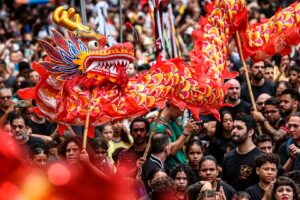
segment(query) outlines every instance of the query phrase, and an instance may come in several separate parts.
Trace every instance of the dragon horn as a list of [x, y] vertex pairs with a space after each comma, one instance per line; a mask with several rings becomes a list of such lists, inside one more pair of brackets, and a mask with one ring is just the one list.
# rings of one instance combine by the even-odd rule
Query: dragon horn
[[[89, 27], [85, 26], [81, 23], [81, 19], [79, 15], [80, 14], [75, 14], [75, 9], [73, 8], [71, 8], [67, 11], [65, 11], [63, 6], [59, 6], [61, 7], [56, 8], [53, 14], [53, 20], [56, 24], [64, 27], [72, 31], [79, 30], [89, 31], [90, 29]], [[72, 21], [72, 18], [74, 18], [74, 21]]]

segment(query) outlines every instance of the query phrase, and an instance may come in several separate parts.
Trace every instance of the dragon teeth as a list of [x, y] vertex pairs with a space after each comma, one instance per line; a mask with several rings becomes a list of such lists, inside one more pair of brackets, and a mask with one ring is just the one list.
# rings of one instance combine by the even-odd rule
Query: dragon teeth
[[117, 75], [118, 73], [118, 71], [116, 67], [118, 65], [127, 68], [129, 66], [130, 62], [128, 60], [124, 59], [114, 59], [116, 60], [100, 61], [93, 61], [86, 71], [88, 72], [92, 70], [97, 70], [101, 71], [106, 74]]
[[122, 66], [125, 67], [129, 64], [129, 61], [125, 59], [119, 59], [117, 60], [106, 61], [102, 61], [98, 62], [101, 64], [98, 66], [104, 66], [102, 65], [113, 67], [111, 66], [120, 65]]
[[110, 73], [113, 74], [117, 74], [116, 67], [114, 66], [110, 68]]
[[86, 71], [88, 72], [89, 71], [95, 68], [99, 65], [99, 62], [97, 61], [93, 61], [92, 63]]

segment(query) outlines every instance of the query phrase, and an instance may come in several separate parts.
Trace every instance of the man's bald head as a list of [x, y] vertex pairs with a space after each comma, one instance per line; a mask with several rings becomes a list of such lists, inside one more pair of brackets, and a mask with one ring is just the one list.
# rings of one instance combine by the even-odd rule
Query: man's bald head
[[226, 82], [231, 85], [230, 86], [228, 89], [227, 95], [227, 99], [230, 103], [234, 103], [240, 100], [241, 88], [239, 81], [238, 81], [235, 79], [230, 79], [230, 80]]
[[239, 81], [233, 78], [234, 79], [230, 79], [226, 82], [232, 85], [239, 85], [240, 87], [240, 85]]
[[259, 95], [256, 101], [257, 109], [257, 110], [261, 112], [263, 109], [265, 105], [264, 106], [264, 102], [268, 99], [272, 97], [270, 95], [266, 93], [263, 93]]

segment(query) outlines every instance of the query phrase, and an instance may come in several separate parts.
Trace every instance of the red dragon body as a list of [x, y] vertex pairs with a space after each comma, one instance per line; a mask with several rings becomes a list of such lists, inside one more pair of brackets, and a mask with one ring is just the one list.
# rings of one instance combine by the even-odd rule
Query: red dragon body
[[[125, 72], [127, 66], [134, 61], [134, 46], [130, 43], [120, 43], [106, 48], [106, 38], [80, 23], [80, 17], [71, 9], [64, 11], [62, 7], [57, 8], [53, 15], [53, 19], [56, 24], [63, 26], [67, 29], [68, 35], [64, 37], [56, 31], [52, 31], [54, 46], [44, 41], [39, 41], [48, 55], [46, 61], [33, 64], [33, 68], [40, 74], [41, 79], [35, 87], [20, 90], [19, 95], [25, 99], [34, 99], [37, 107], [36, 111], [61, 124], [84, 125], [87, 113], [89, 93], [92, 97], [90, 111], [90, 125], [94, 126], [99, 125], [107, 121], [121, 119], [145, 114], [152, 108], [156, 106], [163, 107], [166, 101], [170, 101], [183, 109], [188, 108], [197, 120], [200, 114], [212, 113], [218, 118], [218, 110], [222, 105], [227, 87], [223, 79], [235, 77], [236, 73], [230, 73], [226, 66], [226, 62], [228, 54], [228, 43], [234, 33], [238, 31], [242, 34], [245, 57], [250, 56], [257, 59], [262, 59], [275, 53], [285, 50], [289, 45], [296, 44], [299, 40], [299, 4], [294, 4], [264, 23], [253, 26], [247, 26], [247, 12], [245, 2], [241, 0], [216, 0], [208, 6], [208, 16], [200, 20], [201, 28], [193, 33], [195, 39], [194, 48], [190, 53], [191, 61], [189, 65], [179, 58], [164, 60], [158, 59], [148, 72], [134, 81], [129, 81]], [[276, 47], [280, 42], [281, 48]], [[289, 36], [294, 40], [288, 40]]]

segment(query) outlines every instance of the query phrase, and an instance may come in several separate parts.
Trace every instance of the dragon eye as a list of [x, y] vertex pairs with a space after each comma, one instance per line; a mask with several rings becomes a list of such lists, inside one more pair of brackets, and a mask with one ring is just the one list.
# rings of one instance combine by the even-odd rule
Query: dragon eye
[[94, 40], [93, 40], [89, 42], [88, 43], [88, 47], [91, 49], [98, 49], [99, 48], [99, 44], [98, 41]]

